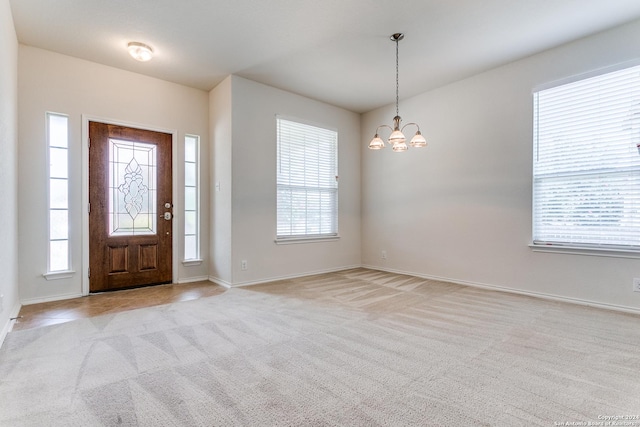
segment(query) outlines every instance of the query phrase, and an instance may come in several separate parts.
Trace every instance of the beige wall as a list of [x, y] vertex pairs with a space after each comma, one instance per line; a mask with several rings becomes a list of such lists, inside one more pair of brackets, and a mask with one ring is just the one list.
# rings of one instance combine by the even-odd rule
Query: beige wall
[[[362, 177], [363, 265], [478, 285], [484, 285], [636, 309], [640, 309], [640, 293], [632, 293], [632, 277], [640, 277], [640, 259], [632, 259], [532, 252], [528, 245], [531, 241], [532, 153], [532, 89], [538, 85], [640, 57], [640, 44], [629, 41], [640, 39], [640, 20], [632, 23], [519, 61], [401, 102], [400, 112], [406, 122], [414, 121], [420, 124], [430, 145], [422, 151], [414, 149], [402, 154], [392, 153], [390, 149], [374, 152], [365, 148], [377, 124], [390, 122], [395, 113], [391, 106], [363, 115], [362, 154]], [[381, 260], [380, 250], [386, 250], [388, 259]]]
[[[16, 223], [16, 209], [20, 216], [18, 254], [2, 252], [0, 265], [15, 281], [19, 276], [21, 299], [27, 302], [73, 296], [81, 293], [82, 229], [76, 225], [72, 231], [73, 279], [46, 281], [46, 193], [44, 125], [45, 111], [69, 114], [71, 127], [71, 212], [73, 225], [82, 223], [82, 173], [81, 124], [82, 114], [177, 131], [180, 142], [186, 132], [202, 136], [203, 265], [177, 268], [177, 280], [207, 277], [227, 285], [240, 285], [360, 265], [485, 286], [640, 310], [640, 294], [631, 292], [631, 278], [640, 276], [640, 260], [632, 259], [532, 252], [528, 246], [531, 240], [532, 88], [544, 83], [640, 57], [640, 45], [627, 42], [640, 37], [640, 22], [635, 22], [402, 101], [400, 111], [406, 122], [418, 121], [430, 143], [426, 149], [397, 154], [388, 149], [374, 153], [365, 148], [377, 125], [392, 121], [393, 105], [361, 115], [232, 75], [209, 93], [26, 46], [19, 46], [18, 126], [20, 143], [16, 170], [15, 141], [15, 80], [10, 72], [0, 77], [3, 93], [0, 115], [3, 124], [0, 182], [9, 204], [19, 195], [17, 208], [5, 210], [3, 220]], [[276, 246], [275, 242], [275, 118], [277, 114], [339, 129], [340, 241]], [[3, 24], [1, 58], [14, 70], [16, 45], [14, 30]], [[16, 301], [15, 289], [0, 283], [0, 290]], [[177, 174], [182, 185], [182, 149], [178, 149]], [[4, 230], [9, 247], [16, 244], [16, 232]], [[10, 23], [7, 0], [1, 0], [5, 11], [1, 18]], [[176, 209], [182, 205], [182, 193], [178, 185]], [[249, 269], [242, 272], [240, 261], [247, 260]], [[380, 259], [380, 250], [387, 251], [387, 260]], [[18, 192], [14, 191], [16, 173], [19, 179]]]
[[[211, 94], [213, 99], [221, 99], [222, 108], [231, 107], [232, 114], [230, 120], [225, 112], [221, 129], [213, 125], [215, 151], [222, 158], [216, 159], [211, 185], [215, 200], [219, 198], [226, 204], [231, 202], [231, 236], [224, 231], [219, 236], [214, 229], [212, 247], [226, 249], [231, 238], [231, 258], [226, 254], [212, 253], [212, 264], [224, 257], [223, 269], [211, 272], [217, 274], [228, 284], [240, 285], [350, 267], [360, 265], [360, 188], [359, 115], [327, 104], [238, 77], [233, 75]], [[276, 212], [276, 114], [300, 119], [338, 130], [339, 140], [339, 227], [340, 239], [336, 241], [282, 245], [275, 244]], [[241, 260], [246, 260], [249, 265], [246, 271], [241, 270]], [[215, 181], [222, 183], [220, 192], [215, 191]], [[228, 222], [225, 218], [219, 227], [225, 227]], [[231, 123], [231, 136], [226, 127]], [[213, 115], [220, 118], [217, 110]], [[220, 148], [219, 143], [227, 145]]]
[[[20, 295], [23, 302], [32, 302], [80, 295], [82, 276], [86, 274], [87, 265], [83, 265], [83, 205], [82, 182], [83, 148], [81, 144], [83, 115], [158, 129], [177, 132], [177, 146], [174, 172], [176, 185], [174, 191], [175, 220], [174, 237], [176, 243], [174, 256], [181, 262], [183, 251], [183, 220], [180, 212], [183, 206], [184, 166], [184, 134], [198, 134], [201, 138], [203, 218], [209, 218], [208, 160], [208, 96], [207, 92], [31, 47], [19, 45], [19, 191], [20, 239], [19, 258]], [[71, 279], [45, 280], [42, 274], [46, 272], [47, 260], [47, 189], [45, 137], [45, 115], [47, 111], [68, 114], [70, 129], [70, 199], [72, 268], [76, 273]], [[186, 267], [179, 262], [173, 276], [179, 281], [208, 277], [207, 261], [198, 266]], [[202, 241], [203, 258], [208, 259], [208, 239]], [[208, 236], [208, 222], [203, 220], [203, 236]]]
[[209, 262], [211, 279], [221, 284], [232, 285], [232, 274], [231, 270], [232, 252], [232, 163], [232, 77], [229, 76], [210, 92], [209, 100], [211, 155], [209, 162], [211, 166], [209, 173], [209, 187], [211, 191], [211, 204], [210, 208], [211, 216], [209, 220], [211, 232]]
[[18, 45], [10, 7], [9, 0], [0, 0], [0, 70], [0, 147], [0, 201], [2, 201], [2, 210], [0, 210], [0, 262], [0, 293], [3, 297], [0, 306], [0, 345], [8, 330], [10, 317], [17, 315], [19, 307], [18, 276], [18, 204], [17, 200], [18, 182], [18, 156], [17, 152], [18, 134], [17, 114], [18, 106], [18, 96], [17, 92], [18, 78]]
[[[185, 267], [178, 263], [177, 281], [207, 277], [226, 285], [237, 285], [360, 265], [359, 183], [359, 115], [306, 98], [232, 76], [209, 93], [31, 47], [20, 45], [19, 125], [20, 131], [19, 174], [20, 188], [19, 211], [22, 219], [19, 257], [21, 301], [28, 303], [80, 295], [86, 267], [83, 262], [83, 148], [81, 143], [83, 115], [155, 128], [178, 131], [177, 179], [174, 202], [178, 214], [182, 206], [183, 144], [184, 133], [201, 135], [202, 144], [202, 253], [204, 261], [201, 266]], [[282, 114], [307, 120], [338, 129], [340, 137], [340, 241], [315, 243], [280, 246], [275, 245], [275, 114]], [[47, 263], [47, 190], [44, 117], [47, 111], [68, 114], [70, 121], [70, 198], [72, 269], [76, 272], [72, 278], [47, 281], [43, 276]], [[177, 252], [182, 253], [182, 222], [178, 215]], [[240, 259], [249, 262], [248, 271], [240, 271]]]

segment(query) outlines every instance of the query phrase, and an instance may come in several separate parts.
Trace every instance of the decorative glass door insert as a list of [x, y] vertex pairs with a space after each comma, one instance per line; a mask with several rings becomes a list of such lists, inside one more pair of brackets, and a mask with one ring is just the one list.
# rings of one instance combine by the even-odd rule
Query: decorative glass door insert
[[157, 202], [157, 158], [156, 145], [116, 139], [109, 139], [109, 221], [108, 230], [110, 236], [148, 235], [157, 233], [157, 214], [156, 210]]

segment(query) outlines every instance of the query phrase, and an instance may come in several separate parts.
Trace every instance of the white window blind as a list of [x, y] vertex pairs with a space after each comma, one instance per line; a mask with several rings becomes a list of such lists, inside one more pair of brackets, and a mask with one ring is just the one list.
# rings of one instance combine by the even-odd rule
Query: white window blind
[[605, 248], [640, 249], [640, 65], [540, 91], [534, 92], [533, 244]]
[[337, 132], [331, 130], [277, 118], [277, 239], [326, 237], [337, 236], [338, 224]]

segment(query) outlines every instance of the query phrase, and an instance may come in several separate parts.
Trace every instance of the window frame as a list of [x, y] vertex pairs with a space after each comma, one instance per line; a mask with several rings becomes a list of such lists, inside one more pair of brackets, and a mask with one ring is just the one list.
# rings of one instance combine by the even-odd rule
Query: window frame
[[[46, 160], [47, 198], [47, 263], [46, 272], [42, 275], [48, 280], [71, 278], [74, 272], [71, 268], [73, 260], [71, 246], [71, 237], [70, 185], [69, 149], [70, 139], [69, 115], [60, 113], [50, 112], [45, 112], [45, 119]], [[62, 241], [66, 242], [66, 268], [60, 268], [52, 269], [52, 243]], [[66, 230], [65, 237], [52, 238], [52, 211], [66, 211]], [[53, 181], [64, 181], [66, 185], [66, 205], [63, 207], [52, 207], [52, 198], [51, 187]], [[53, 145], [51, 121], [53, 117], [64, 118], [65, 122], [65, 146]], [[52, 176], [52, 150], [61, 150], [65, 150], [65, 167], [66, 165], [65, 177]]]
[[[640, 66], [640, 60], [634, 60], [576, 75], [537, 86], [532, 91], [533, 124], [532, 165], [532, 188], [531, 201], [532, 205], [531, 230], [531, 240], [529, 244], [530, 249], [535, 252], [565, 253], [577, 255], [612, 257], [619, 258], [640, 258], [640, 242], [636, 245], [625, 245], [593, 243], [565, 242], [551, 242], [536, 239], [536, 158], [538, 146], [538, 115], [537, 94], [545, 90], [557, 88], [586, 80], [592, 78]], [[638, 149], [640, 155], [640, 139], [638, 139]], [[620, 172], [611, 172], [612, 175]], [[636, 215], [640, 216], [640, 212]]]
[[[274, 242], [277, 244], [284, 244], [313, 243], [335, 241], [340, 240], [339, 226], [339, 134], [337, 129], [328, 126], [289, 116], [276, 115], [276, 216], [275, 237]], [[319, 233], [295, 234], [278, 234], [278, 225], [280, 221], [279, 187], [296, 187], [293, 185], [280, 184], [278, 178], [282, 159], [281, 152], [280, 127], [280, 122], [288, 122], [296, 126], [311, 128], [316, 128], [326, 132], [330, 132], [334, 134], [332, 151], [334, 156], [333, 163], [335, 178], [335, 186], [330, 190], [333, 194], [333, 208], [331, 215], [333, 226], [331, 232]], [[330, 187], [323, 187], [319, 186], [316, 189], [320, 192], [325, 191]]]
[[[201, 139], [199, 135], [191, 134], [185, 134], [184, 139], [184, 210], [184, 214], [183, 259], [182, 263], [186, 266], [199, 265], [202, 263], [201, 252], [201, 182], [200, 176], [201, 164]], [[195, 233], [187, 233], [187, 212], [195, 212]], [[195, 256], [187, 258], [187, 237], [195, 236]], [[195, 198], [195, 209], [188, 209], [187, 204], [187, 188], [194, 188]], [[195, 185], [187, 185], [187, 164], [194, 164], [195, 181]], [[187, 159], [187, 142], [188, 138], [192, 140], [194, 144], [194, 152], [195, 160], [191, 161]]]

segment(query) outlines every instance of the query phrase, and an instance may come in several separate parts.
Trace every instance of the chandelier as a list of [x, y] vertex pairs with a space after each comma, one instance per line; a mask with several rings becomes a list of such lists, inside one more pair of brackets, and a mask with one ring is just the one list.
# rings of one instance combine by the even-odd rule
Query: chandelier
[[416, 148], [425, 147], [427, 144], [426, 139], [422, 136], [418, 124], [414, 123], [408, 123], [400, 128], [402, 119], [399, 115], [399, 89], [398, 44], [404, 37], [404, 33], [396, 33], [390, 36], [390, 40], [396, 42], [396, 115], [393, 119], [393, 127], [386, 125], [381, 125], [377, 127], [374, 137], [369, 144], [369, 148], [373, 150], [378, 150], [384, 148], [384, 143], [378, 133], [381, 128], [387, 128], [392, 131], [387, 142], [392, 145], [393, 152], [402, 152], [407, 150], [406, 138], [402, 131], [408, 126], [412, 125], [416, 126], [417, 130], [416, 134], [410, 140], [409, 145]]

